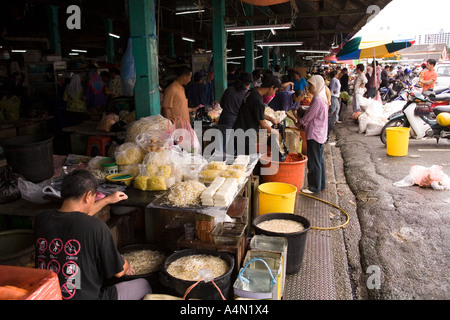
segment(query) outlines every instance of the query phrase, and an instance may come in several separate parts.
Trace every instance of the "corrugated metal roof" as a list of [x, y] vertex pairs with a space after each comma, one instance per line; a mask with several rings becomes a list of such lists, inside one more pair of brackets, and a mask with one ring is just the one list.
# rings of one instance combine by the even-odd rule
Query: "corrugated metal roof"
[[[275, 36], [269, 32], [255, 32], [255, 39], [265, 38], [271, 41], [289, 40], [304, 41], [304, 48], [327, 50], [333, 42], [340, 42], [343, 38], [350, 37], [362, 28], [369, 17], [374, 15], [377, 11], [371, 11], [372, 7], [382, 9], [392, 0], [291, 0], [285, 3], [264, 7], [254, 6], [252, 15], [245, 15], [245, 3], [239, 0], [226, 0], [226, 23], [241, 25], [246, 23], [261, 24], [292, 23], [293, 27], [288, 30], [278, 30]], [[81, 46], [104, 55], [105, 42], [104, 18], [113, 19], [113, 27], [115, 32], [122, 35], [121, 39], [115, 41], [115, 48], [125, 48], [129, 27], [127, 0], [97, 0], [93, 1], [81, 0], [16, 0], [1, 3], [0, 25], [9, 37], [48, 37], [48, 23], [44, 6], [49, 4], [58, 6], [58, 11], [62, 50], [68, 51], [74, 46]], [[164, 1], [155, 1], [157, 14], [156, 21], [160, 52], [163, 56], [168, 51], [168, 32], [175, 35], [175, 49], [187, 52], [188, 44], [181, 40], [181, 36], [194, 37], [197, 41], [194, 46], [212, 48], [212, 28], [211, 13], [213, 9], [211, 0], [186, 0]], [[73, 4], [79, 5], [82, 13], [82, 30], [69, 30], [65, 25], [69, 16], [66, 12], [67, 7]], [[228, 35], [227, 46], [236, 50], [242, 48], [244, 40], [242, 36]], [[178, 10], [187, 10], [192, 8], [197, 10], [201, 8], [203, 12], [180, 16], [174, 14]]]

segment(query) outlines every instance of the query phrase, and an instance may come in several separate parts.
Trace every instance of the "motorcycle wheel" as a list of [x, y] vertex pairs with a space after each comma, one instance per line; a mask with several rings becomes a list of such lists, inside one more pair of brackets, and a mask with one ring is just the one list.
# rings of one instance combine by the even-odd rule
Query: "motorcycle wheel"
[[392, 127], [409, 127], [409, 123], [407, 121], [405, 116], [401, 116], [403, 117], [396, 118], [389, 121], [388, 121], [382, 129], [380, 135], [380, 139], [383, 144], [386, 144], [386, 129]]

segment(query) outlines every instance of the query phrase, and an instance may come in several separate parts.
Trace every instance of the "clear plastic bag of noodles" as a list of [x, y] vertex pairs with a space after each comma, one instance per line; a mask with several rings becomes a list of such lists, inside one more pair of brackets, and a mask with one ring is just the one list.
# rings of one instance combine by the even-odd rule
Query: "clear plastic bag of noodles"
[[150, 116], [141, 118], [133, 122], [128, 125], [125, 140], [125, 142], [136, 142], [137, 136], [141, 133], [150, 133], [156, 131], [160, 131], [167, 132], [171, 130], [172, 126], [172, 122], [168, 119], [159, 114], [155, 116]]
[[131, 165], [124, 165], [118, 166], [119, 172], [120, 173], [129, 174], [135, 177], [140, 174], [139, 168], [139, 164], [135, 164]]
[[199, 181], [203, 183], [212, 183], [215, 178], [220, 175], [222, 171], [221, 170], [213, 169], [207, 169], [207, 168], [200, 171], [199, 176]]
[[147, 180], [147, 191], [162, 191], [167, 190], [166, 179], [165, 180], [164, 176], [149, 176]]
[[170, 138], [170, 134], [164, 131], [160, 130], [157, 130], [149, 132], [143, 132], [139, 133], [136, 137], [136, 142], [140, 147], [148, 152], [159, 152], [170, 147], [173, 143]]
[[145, 191], [147, 190], [147, 184], [148, 176], [144, 175], [138, 175], [134, 180], [133, 188], [139, 189]]
[[121, 145], [116, 148], [114, 153], [116, 162], [116, 164], [120, 166], [123, 165], [130, 165], [142, 163], [145, 153], [143, 149], [137, 144], [133, 142], [127, 142]]
[[[164, 150], [160, 152], [151, 152], [146, 155], [141, 165], [139, 165], [140, 169], [140, 174], [145, 175], [149, 177], [163, 177], [165, 181], [165, 188], [170, 188], [177, 180], [177, 175], [180, 175], [180, 170], [177, 170], [177, 165], [172, 161], [171, 154], [170, 150]], [[163, 187], [153, 187], [150, 189], [163, 189]], [[178, 181], [181, 181], [181, 177], [178, 177]]]
[[[145, 191], [162, 191], [167, 190], [166, 178], [163, 176], [159, 175], [155, 175], [149, 176], [144, 173], [137, 176], [134, 181], [134, 188], [136, 188]], [[144, 166], [140, 166], [140, 167], [142, 171], [140, 172], [145, 172], [145, 169], [146, 170]]]

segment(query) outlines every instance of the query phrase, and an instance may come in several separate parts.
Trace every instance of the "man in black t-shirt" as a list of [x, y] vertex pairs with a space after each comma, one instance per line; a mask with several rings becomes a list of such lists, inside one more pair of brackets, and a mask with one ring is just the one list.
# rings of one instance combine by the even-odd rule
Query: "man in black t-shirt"
[[[272, 128], [266, 124], [265, 119], [276, 125], [280, 122], [265, 114], [265, 110], [266, 106], [263, 102], [263, 95], [270, 96], [274, 95], [281, 87], [281, 82], [279, 78], [271, 74], [265, 74], [262, 79], [261, 86], [250, 89], [245, 96], [233, 126], [234, 132], [234, 140], [233, 138], [235, 154], [245, 154], [247, 155], [256, 153], [256, 147], [257, 137], [259, 129], [266, 129], [268, 133], [278, 134], [277, 130]], [[227, 146], [227, 150], [228, 152], [231, 147]]]
[[63, 300], [131, 300], [142, 299], [146, 294], [151, 293], [150, 284], [144, 279], [139, 279], [121, 282], [113, 286], [107, 287], [103, 285], [106, 280], [115, 277], [119, 278], [125, 275], [133, 275], [134, 271], [129, 264], [127, 260], [123, 258], [117, 250], [113, 237], [109, 228], [103, 221], [93, 216], [97, 212], [106, 205], [127, 199], [126, 193], [116, 192], [102, 199], [95, 201], [98, 185], [96, 178], [89, 172], [85, 170], [75, 170], [64, 177], [61, 189], [62, 206], [57, 210], [41, 212], [34, 218], [34, 229], [36, 244], [36, 268], [51, 270], [58, 274]]

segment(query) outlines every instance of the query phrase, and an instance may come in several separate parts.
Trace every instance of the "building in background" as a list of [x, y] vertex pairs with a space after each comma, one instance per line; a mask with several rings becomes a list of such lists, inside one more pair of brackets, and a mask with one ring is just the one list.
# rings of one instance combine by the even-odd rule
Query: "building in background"
[[447, 45], [444, 43], [440, 43], [438, 44], [415, 44], [408, 48], [398, 51], [401, 55], [402, 59], [426, 62], [429, 59], [433, 59], [437, 61], [443, 61], [448, 60], [448, 56]]
[[444, 43], [448, 47], [450, 47], [450, 32], [446, 32], [442, 29], [438, 32], [440, 33], [426, 34], [422, 34], [416, 35], [415, 40], [416, 38], [416, 44], [440, 44]]

